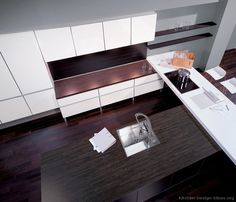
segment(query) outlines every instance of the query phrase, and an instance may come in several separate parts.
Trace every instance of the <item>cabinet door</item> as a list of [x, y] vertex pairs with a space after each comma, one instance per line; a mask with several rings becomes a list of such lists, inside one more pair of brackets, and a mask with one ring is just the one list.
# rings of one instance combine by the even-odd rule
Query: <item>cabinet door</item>
[[25, 98], [33, 114], [35, 114], [43, 112], [54, 109], [58, 107], [57, 102], [55, 96], [55, 94], [54, 89], [50, 89], [44, 91], [31, 94], [26, 95]]
[[82, 55], [102, 51], [106, 48], [104, 48], [104, 43], [103, 32], [102, 23], [95, 23], [93, 24], [83, 25], [71, 27], [73, 37], [77, 55]]
[[156, 22], [156, 18], [157, 14], [155, 12], [154, 14], [142, 16], [134, 17], [132, 17], [132, 37], [132, 44], [136, 44], [151, 41], [153, 41], [155, 37]]
[[14, 97], [21, 95], [21, 94], [7, 66], [4, 60], [3, 59], [1, 53], [0, 55], [0, 100], [6, 99]]
[[52, 88], [52, 84], [46, 67], [41, 54], [35, 37], [33, 32], [21, 32], [23, 33], [5, 34], [0, 36], [0, 49], [4, 58], [18, 85], [22, 93], [25, 94], [45, 89]]
[[26, 117], [31, 115], [31, 113], [26, 103], [22, 97], [18, 97], [16, 98], [15, 98], [3, 101], [0, 102], [0, 119], [2, 123], [10, 122], [11, 121]]
[[130, 28], [131, 30], [130, 23], [130, 18], [126, 18], [124, 19], [123, 19], [108, 21], [103, 22], [104, 27], [105, 45], [106, 50], [122, 47], [130, 45], [131, 41], [131, 37]]
[[64, 27], [66, 28], [61, 28], [45, 30], [39, 30], [35, 31], [35, 33], [39, 43], [44, 58], [47, 62], [50, 61], [58, 60], [62, 59], [76, 56], [72, 38], [71, 31], [69, 27]]

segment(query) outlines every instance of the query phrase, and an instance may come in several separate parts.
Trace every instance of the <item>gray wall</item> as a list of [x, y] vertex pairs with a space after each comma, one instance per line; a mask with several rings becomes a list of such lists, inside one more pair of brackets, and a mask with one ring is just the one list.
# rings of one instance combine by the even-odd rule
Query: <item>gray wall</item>
[[[174, 27], [188, 25], [210, 21], [213, 21], [217, 23], [216, 16], [218, 13], [219, 7], [218, 3], [213, 3], [211, 4], [199, 5], [195, 6], [185, 7], [172, 9], [164, 10], [157, 12], [157, 24], [156, 29], [157, 31], [174, 28]], [[207, 62], [208, 57], [209, 53], [209, 49], [212, 45], [214, 37], [209, 38], [193, 41], [185, 43], [178, 44], [162, 48], [152, 50], [148, 50], [148, 55], [158, 54], [161, 53], [173, 50], [186, 50], [193, 51], [197, 57], [194, 62], [194, 66], [199, 68], [204, 69]], [[148, 43], [150, 44], [167, 41], [184, 37], [186, 37], [209, 32], [214, 35], [217, 31], [218, 26], [214, 26], [212, 27], [199, 29], [188, 31], [178, 33], [169, 35], [156, 37], [154, 42]]]
[[227, 48], [227, 49], [231, 49], [236, 48], [236, 26], [235, 24], [234, 29], [229, 42]]
[[230, 0], [226, 1], [222, 0], [220, 3], [221, 7], [221, 12], [219, 9], [219, 16], [218, 16], [220, 23], [219, 22], [219, 27], [214, 40], [212, 47], [210, 48], [210, 52], [206, 66], [206, 70], [214, 67], [220, 64], [222, 58], [227, 47], [234, 29], [236, 16], [235, 7], [236, 9], [236, 1], [234, 0]]
[[123, 16], [130, 15], [157, 10], [161, 10], [174, 8], [216, 2], [219, 0], [128, 0], [87, 0], [16, 0], [1, 0], [0, 5], [0, 33], [5, 33], [18, 32], [37, 29], [41, 29], [59, 27], [81, 24], [85, 24], [90, 22], [99, 21], [106, 19]]

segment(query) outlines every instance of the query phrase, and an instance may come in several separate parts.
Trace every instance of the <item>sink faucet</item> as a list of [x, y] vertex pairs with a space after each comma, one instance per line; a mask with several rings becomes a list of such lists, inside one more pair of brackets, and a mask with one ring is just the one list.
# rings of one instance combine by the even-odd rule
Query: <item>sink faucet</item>
[[[155, 142], [156, 144], [156, 138], [153, 138], [154, 133], [152, 127], [151, 123], [149, 119], [145, 114], [141, 113], [136, 113], [135, 116], [137, 122], [139, 126], [139, 134], [141, 137], [144, 133], [144, 130], [147, 137], [147, 141], [148, 147], [151, 147]], [[145, 119], [141, 121], [140, 122], [139, 118], [142, 117]]]

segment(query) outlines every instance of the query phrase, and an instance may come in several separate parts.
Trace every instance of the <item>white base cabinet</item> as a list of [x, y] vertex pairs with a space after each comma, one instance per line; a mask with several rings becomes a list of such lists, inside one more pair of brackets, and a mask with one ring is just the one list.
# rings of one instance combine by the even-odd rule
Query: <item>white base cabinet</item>
[[155, 81], [154, 81], [144, 84], [136, 86], [135, 87], [135, 95], [133, 96], [137, 96], [145, 94], [151, 92], [158, 90], [163, 88], [164, 84], [164, 81], [162, 80], [157, 80]]
[[62, 115], [64, 118], [87, 111], [98, 108], [100, 107], [100, 103], [98, 89], [93, 90], [89, 91], [82, 93], [81, 93], [63, 98], [57, 100], [61, 111]]
[[99, 98], [97, 97], [95, 98], [94, 98], [86, 100], [71, 104], [72, 105], [63, 106], [65, 107], [60, 107], [61, 112], [63, 117], [65, 118], [71, 116], [84, 112], [94, 109], [99, 108], [100, 106]]
[[104, 106], [114, 103], [124, 100], [128, 99], [133, 97], [133, 88], [129, 88], [127, 89], [126, 89], [114, 92], [109, 94], [103, 95], [101, 97], [101, 106]]
[[0, 119], [2, 123], [10, 122], [11, 121], [22, 118], [32, 115], [29, 108], [28, 107], [23, 97], [16, 97], [18, 98], [13, 98], [8, 100], [2, 101], [0, 103]]
[[153, 74], [139, 78], [135, 79], [134, 96], [138, 96], [141, 95], [154, 91], [158, 90], [163, 88], [164, 84], [164, 82], [156, 72], [155, 74]]
[[129, 99], [147, 93], [163, 88], [164, 82], [157, 73], [155, 73], [150, 75], [141, 77], [136, 79], [133, 79], [115, 84], [106, 86], [98, 89], [92, 90], [63, 98], [57, 100], [63, 117], [65, 118], [94, 109], [101, 108], [108, 105], [114, 103]]

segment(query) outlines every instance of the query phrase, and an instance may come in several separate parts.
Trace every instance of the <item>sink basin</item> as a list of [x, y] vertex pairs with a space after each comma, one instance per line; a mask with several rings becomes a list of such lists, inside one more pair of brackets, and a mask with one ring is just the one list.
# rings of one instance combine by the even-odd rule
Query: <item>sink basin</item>
[[152, 129], [151, 130], [147, 128], [147, 124], [146, 121], [141, 121], [141, 122], [131, 125], [125, 127], [117, 130], [118, 135], [125, 152], [127, 157], [128, 157], [142, 151], [152, 147], [156, 145], [160, 144], [160, 142], [157, 137], [154, 133]]

